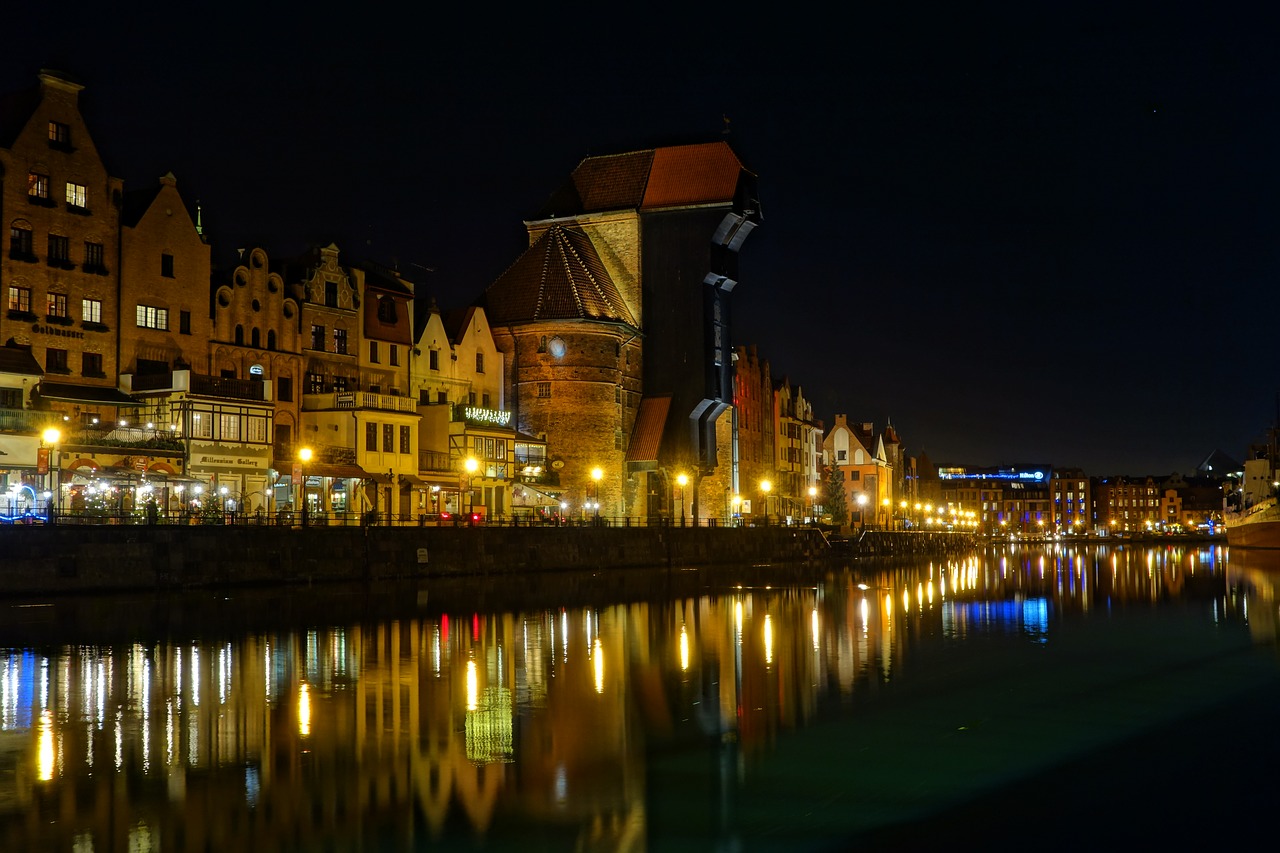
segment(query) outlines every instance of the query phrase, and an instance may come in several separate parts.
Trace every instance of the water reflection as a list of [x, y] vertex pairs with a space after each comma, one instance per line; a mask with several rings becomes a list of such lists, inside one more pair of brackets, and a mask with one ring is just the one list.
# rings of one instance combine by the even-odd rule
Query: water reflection
[[927, 645], [958, 655], [986, 653], [991, 643], [1045, 646], [1064, 617], [1197, 600], [1207, 602], [1220, 621], [1239, 620], [1276, 642], [1277, 567], [1261, 560], [1228, 562], [1222, 548], [1087, 549], [1018, 547], [961, 559], [848, 567], [815, 575], [810, 583], [780, 586], [726, 583], [704, 594], [652, 601], [497, 613], [408, 611], [403, 619], [241, 635], [233, 639], [11, 649], [0, 657], [0, 850], [305, 849], [381, 838], [406, 848], [442, 843], [632, 850], [655, 849], [673, 809], [647, 777], [647, 761], [658, 754], [716, 755], [719, 801], [697, 803], [711, 836], [733, 831], [729, 790], [751, 777], [751, 758], [820, 717], [847, 712], [860, 696], [911, 681]]

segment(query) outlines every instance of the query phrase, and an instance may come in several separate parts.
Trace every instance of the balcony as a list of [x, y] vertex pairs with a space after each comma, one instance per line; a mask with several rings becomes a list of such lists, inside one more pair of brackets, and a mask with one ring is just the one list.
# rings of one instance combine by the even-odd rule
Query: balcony
[[303, 398], [303, 411], [370, 409], [417, 414], [416, 402], [411, 398], [403, 396], [383, 394], [363, 391], [335, 391], [324, 393], [306, 393]]
[[257, 402], [267, 401], [267, 383], [262, 381], [195, 374], [186, 369], [161, 373], [147, 374], [126, 374], [122, 379], [127, 391], [132, 394], [157, 391], [187, 391], [190, 395]]

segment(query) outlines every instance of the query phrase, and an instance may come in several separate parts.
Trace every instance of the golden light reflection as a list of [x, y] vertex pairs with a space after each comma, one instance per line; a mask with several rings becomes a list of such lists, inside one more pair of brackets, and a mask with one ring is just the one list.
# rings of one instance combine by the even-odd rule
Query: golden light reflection
[[37, 753], [37, 776], [40, 781], [52, 781], [56, 767], [55, 758], [52, 713], [46, 709], [40, 716]]
[[887, 618], [892, 616], [893, 612], [893, 603], [892, 596], [888, 593], [886, 593], [884, 601], [884, 613]]
[[740, 646], [742, 643], [743, 613], [743, 605], [741, 600], [735, 601], [734, 611], [735, 633], [735, 643]]
[[593, 651], [593, 657], [595, 680], [595, 686], [596, 692], [602, 694], [604, 691], [604, 665], [602, 647], [599, 637], [597, 637], [594, 644]]
[[679, 642], [680, 665], [682, 671], [687, 671], [689, 666], [689, 643], [686, 628], [681, 626]]
[[820, 650], [819, 616], [817, 608], [814, 608], [811, 614], [813, 649], [816, 652]]
[[311, 731], [311, 707], [309, 691], [309, 684], [305, 681], [300, 684], [298, 704], [299, 734], [304, 737], [309, 736]]
[[767, 665], [771, 665], [773, 658], [773, 632], [771, 615], [767, 614], [765, 616], [763, 629], [765, 649], [765, 660]]
[[474, 660], [468, 660], [466, 666], [466, 710], [475, 712], [478, 708], [478, 677], [476, 664]]
[[860, 615], [862, 623], [864, 637], [867, 634], [869, 618], [869, 601], [865, 598], [863, 598], [860, 603]]

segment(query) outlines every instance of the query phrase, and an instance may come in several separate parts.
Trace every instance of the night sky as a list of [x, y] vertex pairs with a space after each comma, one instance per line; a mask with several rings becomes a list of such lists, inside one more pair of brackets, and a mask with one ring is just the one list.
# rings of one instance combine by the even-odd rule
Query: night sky
[[719, 5], [696, 13], [636, 5], [628, 17], [604, 17], [598, 7], [540, 6], [515, 14], [487, 5], [471, 18], [426, 4], [413, 14], [365, 3], [363, 18], [204, 6], [210, 17], [191, 20], [174, 4], [100, 20], [42, 3], [9, 20], [0, 66], [0, 90], [30, 86], [42, 66], [70, 70], [86, 85], [81, 107], [110, 171], [138, 189], [172, 170], [187, 201], [200, 200], [217, 260], [257, 243], [279, 258], [331, 240], [351, 256], [395, 263], [447, 309], [471, 302], [526, 245], [523, 225], [584, 156], [727, 137], [759, 183], [765, 222], [744, 246], [736, 305], [737, 342], [751, 345], [813, 400], [818, 418], [894, 423], [910, 453], [926, 452], [935, 463], [982, 465], [1027, 462], [1083, 467], [1092, 475], [1189, 473], [1216, 448], [1238, 459], [1275, 419], [1278, 222], [1275, 17], [1228, 7], [1046, 5], [901, 3], [843, 7], [837, 18], [805, 5], [767, 14]]

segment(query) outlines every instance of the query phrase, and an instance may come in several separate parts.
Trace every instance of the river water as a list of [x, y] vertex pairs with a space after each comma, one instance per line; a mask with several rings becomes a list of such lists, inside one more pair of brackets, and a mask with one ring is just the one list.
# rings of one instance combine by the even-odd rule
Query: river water
[[1280, 656], [1276, 630], [1280, 559], [1205, 545], [1170, 547], [1014, 547], [949, 559], [852, 563], [818, 569], [765, 566], [421, 584], [388, 590], [334, 589], [0, 602], [0, 851], [620, 850], [1058, 849], [1127, 847], [1237, 838], [1269, 826], [1280, 750]]

